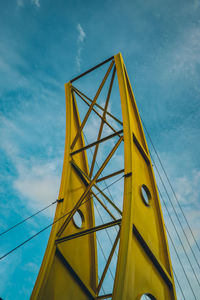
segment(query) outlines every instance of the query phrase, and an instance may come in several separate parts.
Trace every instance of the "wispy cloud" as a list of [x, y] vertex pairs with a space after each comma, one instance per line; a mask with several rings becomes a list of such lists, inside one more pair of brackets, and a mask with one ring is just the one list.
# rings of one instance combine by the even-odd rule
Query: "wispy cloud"
[[79, 23], [76, 28], [77, 28], [78, 33], [77, 42], [78, 46], [76, 58], [76, 63], [78, 71], [80, 71], [81, 61], [82, 43], [83, 45], [84, 39], [85, 41], [86, 34], [83, 29], [81, 25]]
[[[38, 164], [32, 164], [23, 162], [20, 164], [18, 164], [18, 175], [17, 179], [13, 182], [13, 186], [23, 199], [26, 199], [25, 203], [32, 209], [35, 210], [39, 209], [47, 205], [56, 200], [58, 195], [58, 191], [60, 179], [56, 172], [56, 161], [51, 161], [53, 162], [42, 164], [44, 165]], [[49, 216], [49, 210], [48, 213]]]
[[197, 9], [200, 8], [200, 1], [198, 0], [194, 0], [193, 7], [195, 11]]
[[[21, 261], [21, 253], [19, 252], [14, 255], [16, 256], [12, 256], [8, 259], [10, 260], [5, 260], [1, 261], [0, 276], [1, 276], [0, 287], [0, 292], [3, 293], [3, 291], [7, 289], [8, 286], [7, 283], [9, 279], [13, 274], [14, 270], [20, 265]], [[0, 255], [6, 252], [4, 248], [0, 248]]]
[[197, 204], [198, 200], [199, 202], [200, 188], [200, 171], [198, 170], [193, 170], [191, 177], [186, 176], [186, 175], [181, 177], [176, 180], [177, 195], [182, 204], [186, 205]]
[[[37, 7], [38, 9], [40, 6], [40, 0], [30, 0], [31, 4]], [[24, 7], [25, 3], [25, 0], [17, 0], [17, 6], [20, 7]]]
[[86, 35], [81, 25], [79, 23], [77, 26], [77, 29], [79, 33], [78, 38], [78, 42], [83, 42], [86, 36]]
[[37, 7], [39, 8], [40, 7], [40, 3], [39, 0], [31, 0], [32, 4], [33, 4]]
[[[2, 122], [0, 128], [2, 136], [7, 136], [4, 144], [0, 147], [6, 154], [9, 158], [13, 165], [13, 166], [17, 173], [17, 176], [13, 179], [11, 183], [16, 192], [20, 197], [25, 207], [34, 211], [43, 207], [47, 205], [56, 200], [58, 192], [60, 177], [57, 172], [59, 163], [57, 159], [53, 159], [49, 160], [48, 158], [39, 162], [35, 157], [31, 156], [28, 160], [22, 157], [22, 144], [16, 140], [24, 139], [25, 137], [23, 133], [19, 127], [15, 123], [11, 121], [6, 118], [1, 117]], [[16, 135], [17, 139], [12, 138]]]
[[200, 57], [200, 31], [198, 27], [197, 28], [193, 28], [188, 31], [185, 35], [182, 42], [177, 48], [175, 51], [174, 56], [174, 65], [172, 71], [179, 72], [179, 73], [186, 72], [193, 75], [197, 71], [196, 67], [199, 63]]
[[17, 6], [19, 7], [23, 7], [24, 5], [24, 1], [22, 0], [17, 0]]
[[196, 84], [195, 80], [199, 75], [199, 71], [198, 73], [199, 68], [200, 54], [200, 28], [199, 24], [195, 24], [197, 25], [186, 28], [185, 31], [180, 34], [174, 42], [161, 49], [159, 55], [155, 56], [154, 67], [156, 66], [156, 72], [159, 76], [159, 81], [164, 83], [186, 78], [190, 81], [193, 80], [192, 85]]

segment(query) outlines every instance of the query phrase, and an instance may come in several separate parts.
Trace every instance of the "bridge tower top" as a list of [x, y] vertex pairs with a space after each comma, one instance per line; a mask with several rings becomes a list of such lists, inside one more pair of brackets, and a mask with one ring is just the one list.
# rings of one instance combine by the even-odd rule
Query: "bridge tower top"
[[[55, 215], [54, 222], [40, 271], [32, 293], [31, 299], [66, 300], [106, 299], [121, 300], [137, 300], [141, 299], [176, 300], [176, 294], [172, 268], [160, 202], [150, 156], [137, 106], [125, 66], [121, 54], [119, 53], [73, 79], [65, 85], [66, 99], [66, 136], [63, 169], [58, 202]], [[87, 89], [91, 95], [95, 88], [93, 84], [84, 82], [84, 78], [97, 79], [96, 72], [105, 72], [93, 96], [88, 95]], [[118, 150], [123, 152], [122, 166], [116, 159]], [[123, 188], [122, 204], [118, 198], [119, 182]], [[99, 255], [100, 250], [104, 255], [105, 262], [103, 269], [101, 264], [102, 260]], [[114, 188], [114, 199], [107, 191], [109, 186]], [[112, 246], [109, 248], [103, 234], [108, 236]], [[106, 218], [97, 217], [97, 213], [104, 211]], [[112, 271], [113, 259], [117, 264]], [[99, 154], [101, 163], [96, 163]], [[120, 121], [119, 111], [123, 114]], [[110, 105], [112, 96], [115, 100]], [[87, 109], [84, 114], [83, 104]], [[101, 184], [106, 181], [106, 188]], [[83, 79], [82, 85], [77, 83]], [[118, 91], [113, 91], [115, 85]], [[93, 121], [95, 115], [98, 121]], [[108, 277], [108, 270], [112, 276]]]

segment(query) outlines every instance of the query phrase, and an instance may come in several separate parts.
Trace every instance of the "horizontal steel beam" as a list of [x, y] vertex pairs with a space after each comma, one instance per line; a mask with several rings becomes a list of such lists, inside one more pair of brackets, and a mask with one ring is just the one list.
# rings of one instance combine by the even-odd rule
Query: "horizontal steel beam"
[[112, 294], [104, 294], [106, 295], [101, 295], [96, 298], [97, 300], [102, 299], [112, 298]]
[[121, 223], [121, 219], [118, 219], [118, 220], [103, 224], [86, 230], [78, 232], [74, 234], [60, 238], [56, 240], [55, 241], [56, 245], [57, 244], [76, 238], [89, 234], [105, 229], [111, 227], [122, 224]]
[[114, 176], [118, 175], [124, 172], [124, 169], [121, 169], [121, 170], [114, 172], [106, 176], [102, 177], [95, 182], [97, 183], [110, 178]]
[[97, 65], [93, 67], [81, 74], [69, 81], [71, 82], [71, 83], [75, 81], [89, 73], [96, 69], [104, 64], [105, 64], [114, 58], [114, 56], [111, 57], [105, 60]]
[[98, 141], [94, 142], [79, 149], [70, 153], [70, 155], [73, 155], [78, 153], [84, 150], [86, 150], [91, 147], [95, 146], [95, 145], [105, 141], [118, 135], [124, 132], [122, 131], [124, 130], [119, 130], [121, 131], [117, 131], [117, 132], [103, 138]]
[[[88, 101], [92, 102], [92, 100], [86, 95], [75, 87], [73, 85], [72, 88], [80, 98], [84, 101], [87, 101], [83, 98], [85, 97]], [[110, 116], [113, 119], [121, 125], [123, 126], [123, 122], [122, 122], [108, 111], [106, 111], [106, 115]], [[95, 106], [99, 108], [100, 110], [104, 111], [104, 108], [97, 103], [95, 103]]]

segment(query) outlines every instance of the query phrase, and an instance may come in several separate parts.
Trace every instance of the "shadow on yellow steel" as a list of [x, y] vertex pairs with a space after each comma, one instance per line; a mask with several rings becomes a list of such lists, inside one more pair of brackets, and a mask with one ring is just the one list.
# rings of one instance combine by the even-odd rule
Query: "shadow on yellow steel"
[[[56, 246], [55, 241], [58, 237], [58, 231], [66, 218], [62, 219], [53, 226], [48, 244], [40, 271], [32, 294], [31, 299], [43, 299], [47, 300], [60, 299], [88, 299], [88, 293], [94, 293], [97, 285], [97, 278], [96, 245], [95, 234], [86, 235], [74, 240]], [[85, 186], [76, 175], [70, 163], [70, 146], [79, 126], [81, 126], [76, 104], [72, 99], [70, 83], [66, 85], [66, 108], [67, 112], [66, 125], [66, 139], [64, 160], [62, 177], [59, 195], [59, 199], [65, 198], [63, 202], [58, 203], [54, 220], [56, 220], [64, 214], [72, 210], [74, 206], [74, 199], [78, 199], [85, 190]], [[94, 220], [93, 209], [91, 201], [87, 201], [80, 209], [84, 215], [82, 230], [94, 226]], [[84, 151], [76, 156], [75, 161], [88, 174], [88, 164]], [[79, 230], [72, 219], [66, 228], [59, 237], [74, 233]], [[80, 284], [74, 279], [76, 275], [81, 278], [88, 290], [82, 288]], [[76, 144], [77, 149], [84, 145], [82, 134]], [[71, 270], [73, 269], [73, 276]]]
[[[121, 54], [117, 54], [113, 59], [116, 68], [122, 109], [124, 140], [124, 174], [133, 173], [124, 179], [124, 188], [123, 211], [121, 224], [119, 249], [116, 274], [114, 284], [112, 299], [117, 300], [139, 300], [143, 294], [152, 295], [152, 299], [163, 300], [176, 300], [176, 294], [170, 258], [162, 213], [149, 153], [136, 104]], [[96, 237], [95, 233], [90, 234], [58, 244], [56, 240], [95, 226], [94, 214], [92, 201], [86, 201], [92, 197], [89, 191], [84, 201], [74, 208], [79, 209], [81, 216], [84, 216], [82, 227], [78, 229], [73, 220], [74, 206], [87, 189], [87, 185], [76, 175], [71, 161], [70, 148], [81, 126], [75, 98], [71, 90], [71, 81], [66, 86], [66, 138], [63, 171], [60, 190], [59, 199], [65, 198], [63, 202], [58, 203], [54, 221], [73, 209], [73, 212], [62, 219], [53, 226], [41, 268], [30, 299], [70, 300], [98, 299], [97, 289], [98, 282]], [[90, 174], [85, 150], [73, 157], [74, 162], [88, 175]], [[82, 132], [78, 137], [73, 150], [74, 151], [85, 146]]]

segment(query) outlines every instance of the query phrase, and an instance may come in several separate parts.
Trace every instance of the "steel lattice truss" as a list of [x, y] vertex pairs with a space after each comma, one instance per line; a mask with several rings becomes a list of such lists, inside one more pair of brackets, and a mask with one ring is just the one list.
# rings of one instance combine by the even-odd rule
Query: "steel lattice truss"
[[[121, 54], [118, 54], [75, 78], [66, 84], [66, 139], [63, 169], [59, 198], [64, 200], [58, 203], [55, 217], [55, 221], [67, 212], [67, 216], [53, 226], [41, 269], [32, 294], [32, 299], [118, 299], [142, 299], [142, 294], [151, 299], [176, 299], [175, 287], [162, 214], [150, 157], [135, 100]], [[109, 66], [93, 97], [89, 96], [74, 84], [108, 63]], [[103, 269], [100, 275], [98, 268], [98, 252], [107, 246], [101, 241], [102, 246], [97, 246], [97, 233], [106, 231], [112, 244]], [[117, 76], [122, 110], [123, 122], [109, 110], [110, 101], [114, 83]], [[103, 189], [102, 182], [112, 182], [110, 185], [123, 179], [124, 189], [123, 194], [115, 199], [107, 191], [109, 184]], [[87, 141], [87, 126], [91, 119], [92, 114], [96, 116], [95, 126], [96, 140]], [[101, 224], [96, 224], [96, 210], [100, 210], [110, 218], [106, 223], [101, 216]], [[121, 166], [115, 162], [116, 154], [123, 145], [123, 152], [124, 160]], [[109, 281], [111, 288], [108, 294], [103, 287], [109, 271], [113, 277], [113, 282]], [[116, 272], [114, 277], [110, 270], [114, 252], [116, 256]], [[85, 115], [79, 106], [80, 100], [87, 108]], [[103, 89], [106, 91], [103, 102], [98, 101]], [[107, 231], [111, 228], [116, 230], [111, 239]], [[101, 164], [97, 162], [98, 155], [103, 157]], [[76, 223], [76, 215], [80, 220], [80, 224]], [[87, 157], [90, 150], [90, 163]]]

